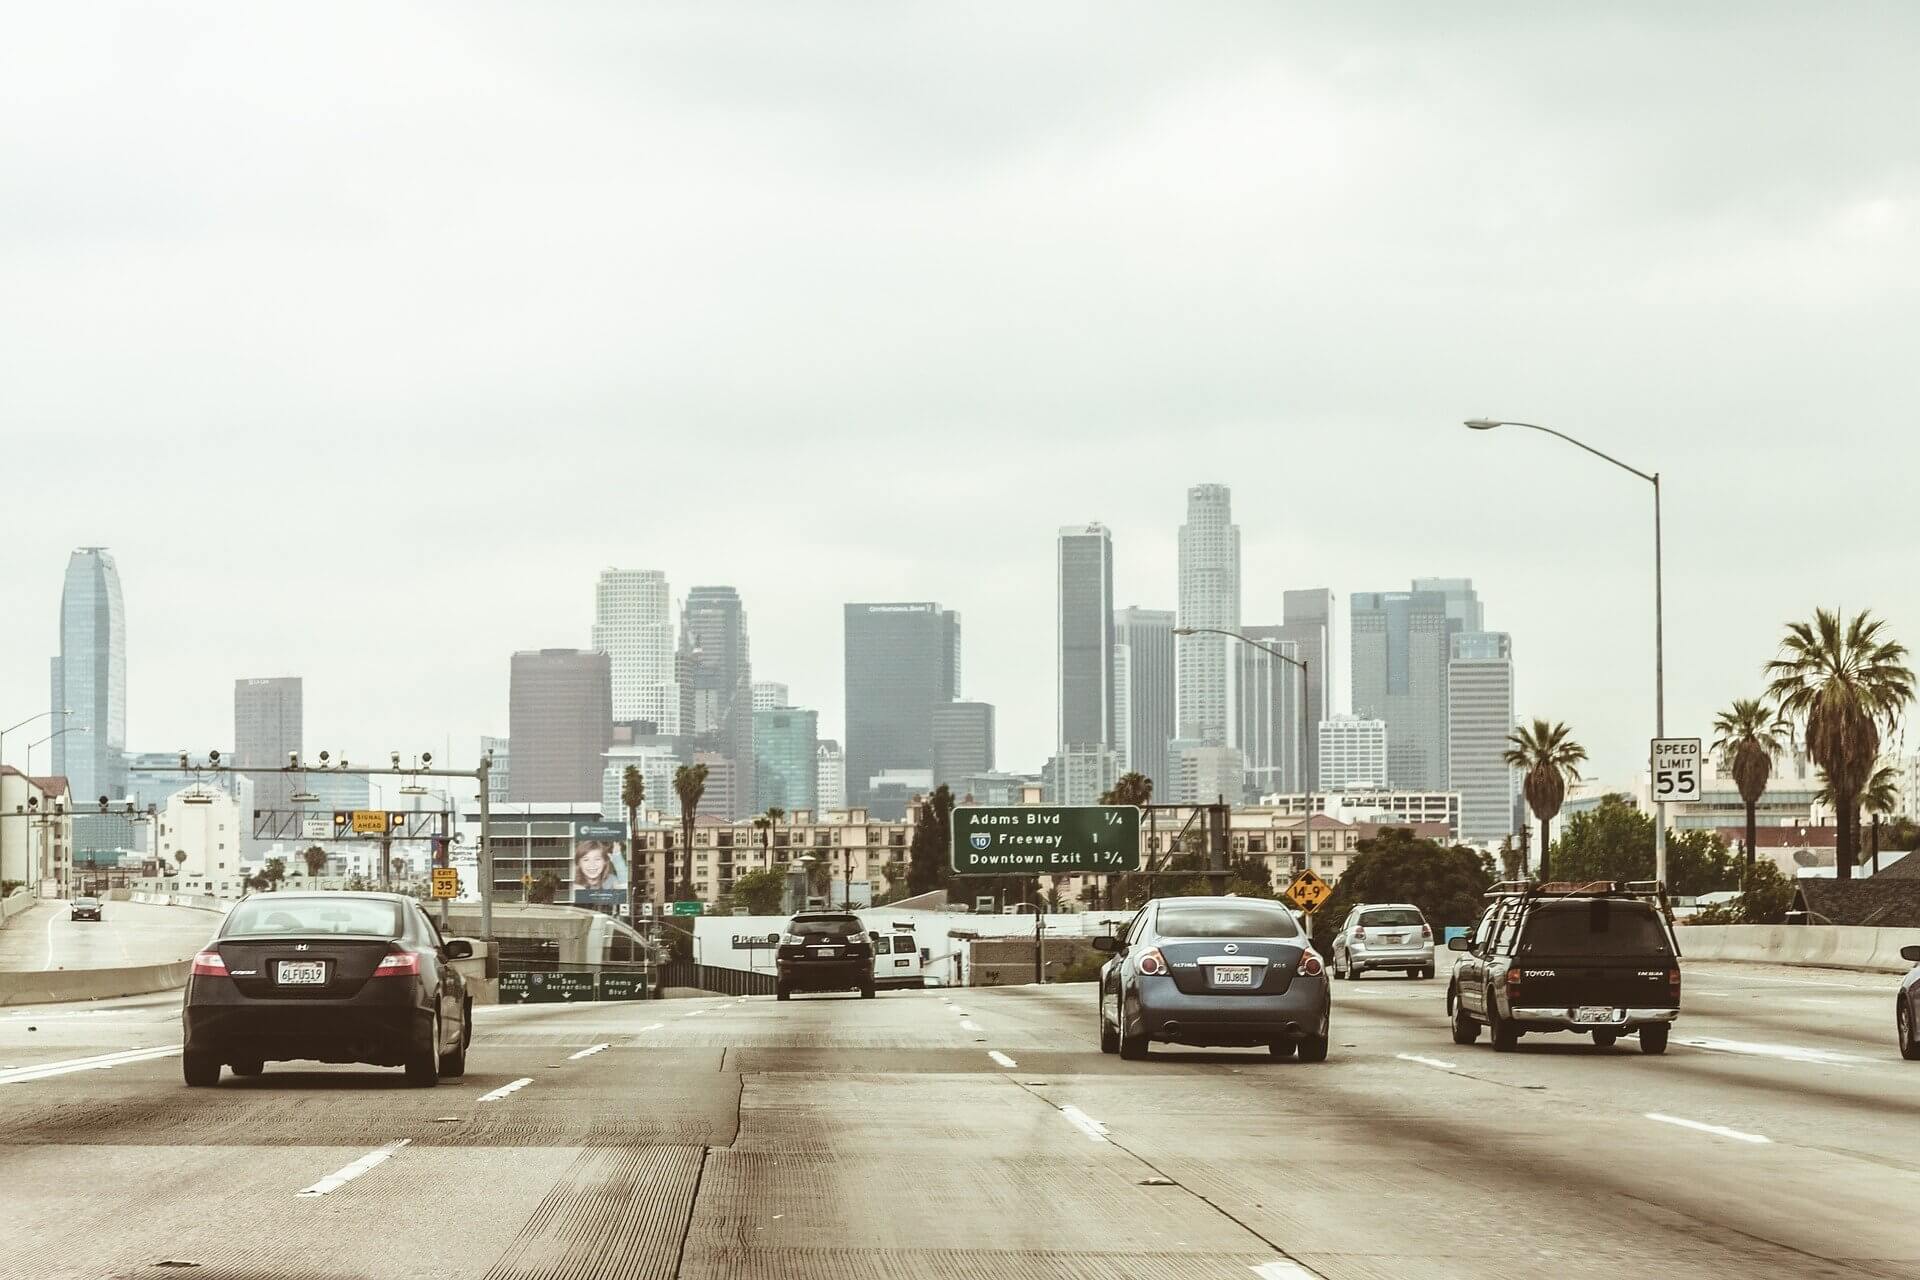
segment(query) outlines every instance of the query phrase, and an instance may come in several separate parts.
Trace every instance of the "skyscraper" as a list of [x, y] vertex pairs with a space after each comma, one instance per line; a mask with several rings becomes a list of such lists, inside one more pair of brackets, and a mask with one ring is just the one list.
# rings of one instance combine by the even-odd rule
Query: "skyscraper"
[[1286, 656], [1282, 659], [1255, 645], [1236, 644], [1231, 659], [1238, 668], [1235, 677], [1239, 691], [1234, 742], [1241, 748], [1246, 772], [1246, 789], [1250, 795], [1303, 790], [1301, 763], [1305, 750], [1300, 671], [1285, 659], [1300, 661], [1300, 644], [1284, 637], [1284, 626], [1242, 626], [1241, 633]]
[[1117, 744], [1122, 770], [1142, 773], [1153, 781], [1159, 798], [1172, 794], [1167, 745], [1177, 732], [1176, 709], [1175, 615], [1173, 611], [1128, 607], [1115, 612], [1115, 647]]
[[665, 733], [687, 732], [680, 722], [680, 694], [676, 685], [675, 644], [668, 583], [662, 571], [603, 569], [596, 585], [591, 647], [608, 655], [611, 669], [613, 718], [620, 720], [651, 720]]
[[1115, 740], [1114, 699], [1113, 555], [1110, 533], [1102, 524], [1061, 527], [1057, 542], [1057, 744], [1112, 746]]
[[51, 661], [51, 720], [53, 775], [66, 777], [74, 805], [91, 805], [103, 794], [111, 800], [125, 799], [126, 697], [126, 635], [121, 585], [114, 558], [102, 547], [81, 547], [71, 554], [65, 576], [61, 604], [60, 655]]
[[846, 790], [850, 805], [867, 805], [873, 779], [884, 770], [932, 770], [932, 718], [935, 708], [953, 701], [960, 693], [960, 616], [932, 602], [862, 603], [844, 605], [846, 732]]
[[[1240, 535], [1232, 521], [1230, 489], [1222, 484], [1201, 484], [1188, 489], [1187, 520], [1179, 530], [1179, 624], [1184, 627], [1238, 630], [1240, 623]], [[1182, 739], [1226, 745], [1232, 743], [1236, 727], [1237, 665], [1230, 660], [1230, 648], [1237, 643], [1221, 635], [1177, 636], [1177, 734]]]
[[1503, 759], [1514, 720], [1513, 668], [1510, 635], [1497, 632], [1465, 632], [1452, 636], [1448, 676], [1448, 718], [1449, 788], [1460, 793], [1461, 809], [1459, 835], [1464, 842], [1495, 843], [1512, 833], [1517, 774]]
[[713, 813], [732, 818], [750, 816], [754, 775], [753, 692], [746, 617], [738, 592], [730, 586], [693, 587], [682, 608], [682, 649], [688, 656], [694, 704], [694, 722], [690, 729], [707, 747], [732, 761], [734, 785], [723, 802], [708, 806]]
[[1444, 595], [1446, 602], [1446, 612], [1454, 633], [1471, 632], [1482, 632], [1484, 628], [1483, 608], [1469, 578], [1417, 578], [1412, 580], [1411, 588], [1415, 592], [1432, 592]]
[[836, 740], [822, 739], [818, 745], [816, 755], [816, 800], [818, 813], [843, 810], [847, 807], [845, 754]]
[[300, 788], [300, 778], [285, 771], [290, 754], [303, 750], [303, 682], [301, 676], [236, 680], [234, 688], [234, 767], [263, 771], [246, 775], [254, 782], [253, 808], [272, 811], [292, 809], [291, 798]]
[[612, 741], [610, 657], [606, 653], [564, 649], [515, 652], [511, 665], [509, 741], [513, 752], [508, 792], [510, 801], [537, 803], [598, 803], [602, 793], [603, 756]]
[[789, 686], [785, 683], [769, 681], [754, 681], [752, 687], [752, 709], [756, 712], [791, 706]]
[[1389, 783], [1393, 788], [1437, 791], [1447, 787], [1447, 671], [1450, 636], [1457, 626], [1448, 618], [1448, 597], [1440, 592], [1357, 593], [1351, 597], [1352, 694], [1354, 714], [1364, 719], [1383, 719], [1387, 726]]
[[1302, 590], [1288, 590], [1283, 593], [1283, 624], [1280, 635], [1298, 646], [1297, 655], [1308, 667], [1306, 678], [1307, 696], [1305, 712], [1309, 729], [1307, 748], [1306, 776], [1310, 779], [1319, 775], [1319, 736], [1311, 730], [1329, 717], [1334, 683], [1334, 600], [1332, 591], [1324, 588]]
[[783, 706], [754, 712], [757, 774], [753, 807], [758, 814], [772, 807], [778, 807], [788, 813], [817, 809], [818, 713], [813, 710]]
[[1317, 735], [1320, 745], [1318, 788], [1322, 791], [1344, 789], [1386, 790], [1388, 783], [1388, 731], [1384, 721], [1337, 714], [1320, 722]]
[[932, 781], [935, 786], [944, 784], [957, 789], [970, 775], [993, 772], [995, 765], [995, 725], [993, 705], [985, 702], [956, 701], [934, 708], [932, 715]]

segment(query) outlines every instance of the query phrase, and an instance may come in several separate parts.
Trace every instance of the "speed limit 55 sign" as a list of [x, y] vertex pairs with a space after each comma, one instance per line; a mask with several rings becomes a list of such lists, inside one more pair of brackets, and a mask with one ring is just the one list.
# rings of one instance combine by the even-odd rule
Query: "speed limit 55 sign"
[[1656, 738], [1651, 741], [1651, 763], [1652, 797], [1655, 802], [1695, 802], [1700, 798], [1701, 780], [1702, 743], [1700, 738]]

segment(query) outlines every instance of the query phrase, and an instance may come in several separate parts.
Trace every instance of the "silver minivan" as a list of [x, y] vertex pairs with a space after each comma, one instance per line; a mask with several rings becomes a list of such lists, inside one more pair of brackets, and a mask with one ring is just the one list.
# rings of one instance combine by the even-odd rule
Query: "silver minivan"
[[1423, 978], [1433, 978], [1435, 971], [1433, 932], [1418, 907], [1408, 903], [1370, 903], [1354, 907], [1333, 940], [1331, 966], [1335, 979], [1355, 979], [1368, 970], [1398, 970]]

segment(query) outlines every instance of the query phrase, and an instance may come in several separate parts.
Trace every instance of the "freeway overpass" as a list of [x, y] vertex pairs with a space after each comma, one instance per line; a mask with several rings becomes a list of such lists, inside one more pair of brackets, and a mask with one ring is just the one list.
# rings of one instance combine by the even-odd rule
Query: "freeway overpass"
[[1277, 1063], [1258, 1052], [1165, 1050], [1133, 1063], [1098, 1052], [1090, 986], [883, 993], [879, 999], [736, 999], [481, 1008], [468, 1076], [430, 1091], [406, 1088], [398, 1071], [285, 1065], [205, 1091], [181, 1086], [176, 996], [0, 1012], [0, 1140], [10, 1177], [0, 1235], [0, 1275], [271, 1277], [751, 1277], [1190, 1278], [1920, 1276], [1920, 1175], [1910, 1136], [1920, 1117], [1920, 1065], [1901, 1062], [1890, 1041], [1893, 976], [1702, 962], [1689, 965], [1687, 1009], [1666, 1057], [1546, 1036], [1509, 1055], [1450, 1043], [1441, 1010], [1443, 983], [1385, 978], [1336, 985], [1333, 1056], [1326, 1064]]

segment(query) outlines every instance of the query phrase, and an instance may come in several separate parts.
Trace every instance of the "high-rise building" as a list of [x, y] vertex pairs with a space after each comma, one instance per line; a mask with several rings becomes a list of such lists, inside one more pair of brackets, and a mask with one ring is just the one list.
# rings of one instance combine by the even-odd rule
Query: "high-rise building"
[[1514, 723], [1513, 669], [1510, 636], [1505, 633], [1472, 631], [1453, 635], [1448, 673], [1448, 717], [1449, 787], [1461, 796], [1459, 838], [1470, 843], [1494, 843], [1513, 833], [1513, 803], [1518, 775], [1503, 759]]
[[1116, 743], [1122, 770], [1142, 773], [1154, 782], [1157, 793], [1169, 794], [1171, 785], [1166, 744], [1177, 734], [1176, 709], [1175, 612], [1128, 606], [1115, 613]]
[[1446, 600], [1445, 609], [1454, 633], [1484, 631], [1483, 607], [1473, 587], [1472, 580], [1467, 578], [1417, 578], [1412, 580], [1411, 589], [1415, 592], [1429, 592], [1441, 594]]
[[515, 652], [511, 666], [509, 734], [514, 756], [508, 791], [510, 803], [597, 803], [602, 793], [603, 756], [610, 744], [612, 723], [610, 657], [604, 652], [564, 649]]
[[254, 805], [258, 810], [277, 811], [293, 809], [291, 798], [300, 788], [300, 778], [285, 769], [291, 755], [303, 751], [303, 681], [301, 677], [236, 679], [234, 689], [234, 767], [261, 771], [247, 773], [254, 784]]
[[[1232, 523], [1230, 489], [1223, 484], [1201, 484], [1188, 489], [1187, 518], [1179, 532], [1179, 626], [1237, 631], [1240, 625], [1240, 539], [1238, 527]], [[1222, 635], [1201, 634], [1177, 637], [1177, 731], [1179, 738], [1224, 745], [1231, 744], [1236, 728], [1238, 667], [1229, 657], [1236, 642]]]
[[510, 737], [483, 735], [480, 740], [480, 751], [483, 756], [491, 756], [489, 775], [489, 804], [507, 803], [510, 791], [511, 769], [511, 754]]
[[752, 709], [756, 712], [791, 706], [789, 687], [786, 683], [768, 681], [755, 681], [752, 686]]
[[1118, 754], [1114, 749], [1096, 744], [1069, 744], [1047, 762], [1042, 774], [1044, 803], [1074, 806], [1099, 804], [1102, 796], [1113, 787], [1119, 775]]
[[1447, 788], [1447, 671], [1451, 636], [1458, 628], [1448, 615], [1448, 597], [1440, 592], [1357, 593], [1351, 597], [1351, 657], [1353, 713], [1362, 718], [1384, 720], [1387, 726], [1389, 783], [1396, 789], [1443, 790]]
[[703, 806], [708, 812], [731, 818], [749, 817], [754, 777], [753, 692], [746, 617], [738, 592], [730, 586], [693, 587], [682, 608], [682, 649], [688, 656], [694, 703], [693, 732], [702, 744], [732, 761], [735, 784], [725, 806], [710, 804]]
[[1185, 804], [1207, 804], [1223, 800], [1230, 804], [1238, 802], [1245, 778], [1244, 757], [1239, 748], [1178, 738], [1168, 746], [1173, 783], [1166, 802]]
[[[1308, 726], [1316, 726], [1330, 714], [1334, 684], [1334, 598], [1330, 589], [1317, 588], [1302, 590], [1288, 590], [1283, 593], [1283, 625], [1280, 630], [1282, 637], [1298, 646], [1297, 655], [1307, 666], [1306, 680], [1307, 694], [1305, 712]], [[1319, 774], [1318, 736], [1310, 733], [1307, 748], [1306, 776], [1311, 779]]]
[[818, 714], [815, 710], [783, 706], [754, 712], [756, 764], [756, 783], [753, 807], [756, 813], [763, 813], [772, 806], [790, 813], [817, 809]]
[[1094, 523], [1060, 528], [1057, 541], [1057, 744], [1112, 746], [1115, 741], [1114, 679], [1113, 558], [1111, 535], [1105, 526]]
[[81, 547], [71, 554], [65, 575], [61, 602], [60, 655], [51, 660], [52, 775], [65, 778], [76, 805], [90, 805], [103, 795], [114, 801], [125, 799], [126, 701], [126, 630], [121, 585], [115, 561], [104, 547]]
[[1337, 714], [1321, 721], [1318, 727], [1319, 761], [1318, 790], [1329, 791], [1342, 789], [1385, 790], [1387, 786], [1388, 762], [1388, 731], [1385, 721]]
[[684, 732], [679, 715], [680, 701], [675, 662], [675, 645], [669, 586], [661, 570], [603, 569], [596, 584], [591, 648], [609, 655], [611, 673], [613, 717], [620, 720], [650, 719], [668, 733]]
[[1299, 643], [1284, 638], [1283, 626], [1243, 626], [1240, 633], [1285, 656], [1280, 658], [1255, 644], [1237, 644], [1231, 658], [1238, 668], [1235, 677], [1239, 692], [1234, 740], [1242, 752], [1246, 770], [1245, 795], [1300, 789], [1302, 776], [1301, 763], [1305, 749], [1300, 670], [1292, 663], [1301, 661]]
[[703, 793], [697, 809], [698, 814], [725, 815], [744, 810], [751, 800], [742, 796], [741, 778], [733, 758], [719, 751], [695, 751], [693, 763], [706, 766], [707, 772]]
[[887, 771], [932, 770], [932, 718], [934, 710], [958, 698], [960, 691], [960, 616], [931, 602], [860, 602], [844, 606], [847, 800], [856, 807], [868, 804], [874, 778]]
[[816, 792], [817, 812], [841, 811], [847, 808], [846, 775], [846, 762], [844, 753], [837, 741], [823, 738], [818, 745], [816, 755]]
[[932, 781], [934, 786], [945, 785], [957, 788], [967, 776], [992, 772], [995, 768], [995, 713], [993, 705], [985, 702], [956, 701], [934, 708], [932, 715]]

